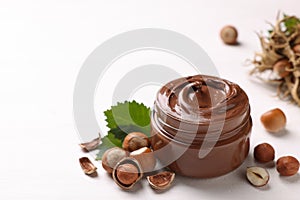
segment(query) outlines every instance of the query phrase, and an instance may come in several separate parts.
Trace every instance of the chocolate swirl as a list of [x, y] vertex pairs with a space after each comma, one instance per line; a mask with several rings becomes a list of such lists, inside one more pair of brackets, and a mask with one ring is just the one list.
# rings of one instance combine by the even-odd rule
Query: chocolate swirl
[[250, 108], [247, 95], [238, 85], [229, 81], [216, 77], [201, 75], [196, 75], [188, 77], [176, 79], [168, 83], [161, 88], [157, 95], [154, 110], [157, 116], [157, 120], [161, 128], [165, 130], [167, 135], [171, 137], [176, 135], [179, 130], [181, 133], [182, 140], [189, 137], [189, 133], [197, 131], [196, 139], [202, 138], [207, 134], [211, 134], [222, 129], [222, 137], [225, 138], [231, 137], [248, 123], [250, 115]]

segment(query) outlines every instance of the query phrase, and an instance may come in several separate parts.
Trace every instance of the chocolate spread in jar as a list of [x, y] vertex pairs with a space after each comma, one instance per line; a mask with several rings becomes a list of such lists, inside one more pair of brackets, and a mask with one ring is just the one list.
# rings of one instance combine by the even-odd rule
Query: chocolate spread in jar
[[236, 168], [243, 162], [247, 155], [249, 150], [249, 140], [252, 123], [250, 115], [250, 108], [248, 98], [245, 92], [236, 84], [226, 80], [216, 77], [199, 75], [177, 79], [170, 82], [163, 86], [158, 92], [153, 111], [151, 124], [152, 128], [152, 147], [163, 164], [167, 165], [176, 172], [187, 176], [200, 177], [210, 177], [222, 175]]

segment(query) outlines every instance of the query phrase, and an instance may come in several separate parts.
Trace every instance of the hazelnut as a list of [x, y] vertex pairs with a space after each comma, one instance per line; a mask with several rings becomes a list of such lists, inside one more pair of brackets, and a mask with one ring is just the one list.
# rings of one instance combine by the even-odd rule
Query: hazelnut
[[275, 155], [275, 151], [273, 147], [269, 144], [267, 143], [263, 143], [258, 145], [254, 148], [254, 158], [259, 162], [264, 163], [269, 162], [274, 160]]
[[123, 149], [130, 152], [134, 151], [143, 147], [148, 147], [150, 146], [150, 142], [148, 137], [144, 134], [140, 132], [134, 132], [130, 133], [125, 137], [122, 145]]
[[175, 173], [168, 171], [164, 171], [157, 174], [151, 176], [147, 176], [147, 180], [152, 188], [158, 190], [164, 190], [170, 187], [175, 177]]
[[238, 32], [236, 28], [230, 25], [228, 25], [226, 26], [221, 29], [220, 36], [224, 43], [227, 44], [232, 45], [237, 44], [237, 42]]
[[271, 109], [273, 110], [268, 111], [262, 115], [260, 119], [266, 130], [270, 132], [277, 132], [281, 130], [285, 127], [286, 123], [286, 117], [284, 113], [281, 109], [277, 108], [275, 109]]
[[118, 147], [116, 147], [106, 150], [102, 157], [102, 166], [108, 173], [112, 173], [113, 169], [119, 161], [127, 156], [127, 155], [126, 151]]
[[156, 158], [155, 158], [153, 153], [151, 149], [147, 147], [143, 147], [130, 153], [130, 157], [132, 157], [136, 159], [140, 164], [143, 171], [144, 172], [151, 172], [154, 168], [156, 164]]
[[247, 170], [246, 175], [249, 182], [253, 185], [257, 187], [261, 187], [267, 184], [269, 180], [269, 174], [267, 170], [263, 168], [259, 167], [248, 167]]
[[136, 159], [130, 157], [126, 157], [124, 158], [118, 162], [114, 169], [113, 168], [112, 176], [116, 184], [120, 187], [125, 190], [129, 190], [143, 177], [143, 173], [141, 169], [141, 167], [139, 163]]
[[290, 63], [288, 59], [283, 59], [278, 61], [273, 65], [273, 71], [281, 78], [283, 78], [289, 75], [290, 73], [290, 71], [286, 70], [292, 68], [292, 64]]
[[[293, 42], [294, 46], [298, 45], [299, 43], [300, 45], [300, 36], [296, 37], [296, 38]], [[298, 31], [300, 31], [300, 27], [298, 23]]]
[[137, 167], [132, 164], [126, 163], [128, 164], [123, 164], [118, 166], [116, 170], [117, 171], [116, 174], [117, 177], [120, 182], [125, 185], [129, 185], [135, 182], [138, 178], [138, 171]]
[[279, 158], [276, 163], [276, 168], [280, 175], [285, 176], [291, 176], [297, 173], [299, 169], [299, 162], [295, 157], [289, 156], [286, 156]]
[[300, 44], [296, 44], [293, 48], [294, 53], [300, 54]]

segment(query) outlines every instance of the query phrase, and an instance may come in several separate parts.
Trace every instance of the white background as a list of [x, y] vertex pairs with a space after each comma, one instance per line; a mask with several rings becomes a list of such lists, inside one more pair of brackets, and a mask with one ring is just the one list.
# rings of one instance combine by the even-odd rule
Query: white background
[[[261, 142], [270, 142], [276, 148], [276, 158], [283, 155], [293, 155], [299, 158], [300, 128], [299, 107], [279, 100], [275, 97], [275, 89], [264, 85], [248, 76], [250, 68], [242, 65], [247, 58], [252, 58], [255, 51], [259, 50], [259, 43], [254, 31], [267, 30], [266, 21], [274, 22], [276, 15], [279, 10], [300, 16], [300, 2], [296, 0], [265, 0], [239, 1], [235, 0], [217, 1], [213, 0], [205, 1], [198, 0], [184, 1], [174, 0], [166, 1], [158, 0], [146, 1], [139, 0], [81, 1], [77, 0], [43, 1], [2, 1], [0, 5], [0, 134], [0, 199], [118, 199], [267, 199], [299, 199], [300, 174], [287, 178], [280, 177], [274, 168], [270, 168], [271, 179], [268, 187], [257, 189], [248, 184], [244, 176], [245, 167], [255, 164], [251, 155], [254, 146]], [[98, 168], [98, 178], [91, 178], [83, 174], [77, 159], [83, 155], [77, 144], [81, 142], [75, 128], [72, 110], [72, 96], [76, 77], [84, 60], [97, 46], [114, 35], [137, 28], [149, 28], [149, 27], [169, 29], [184, 34], [202, 46], [215, 63], [222, 77], [238, 83], [248, 93], [252, 108], [253, 126], [250, 155], [244, 164], [233, 173], [214, 179], [202, 180], [178, 177], [171, 189], [163, 193], [155, 193], [144, 180], [139, 184], [135, 192], [125, 192], [119, 189], [101, 167], [101, 163], [95, 163]], [[286, 133], [274, 136], [264, 131], [259, 119], [263, 112], [274, 107], [278, 107], [285, 111], [288, 121]], [[226, 46], [219, 40], [219, 31], [225, 24], [233, 24], [239, 29], [241, 46]], [[100, 110], [96, 110], [101, 124], [105, 123]]]

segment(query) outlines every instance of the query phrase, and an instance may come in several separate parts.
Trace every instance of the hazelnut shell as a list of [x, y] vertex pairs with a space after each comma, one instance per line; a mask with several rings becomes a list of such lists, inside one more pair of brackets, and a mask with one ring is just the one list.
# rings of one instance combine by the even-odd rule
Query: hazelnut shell
[[119, 161], [127, 156], [127, 155], [126, 151], [121, 148], [117, 147], [113, 147], [105, 151], [105, 152], [102, 157], [102, 166], [108, 173], [112, 173], [113, 169]]
[[153, 171], [156, 165], [156, 159], [152, 151], [149, 147], [143, 147], [143, 148], [136, 150], [130, 153], [130, 157], [132, 157], [136, 159], [140, 164], [144, 173]]
[[170, 187], [172, 183], [173, 182], [175, 177], [175, 173], [168, 171], [164, 171], [157, 174], [151, 176], [147, 176], [147, 180], [152, 188], [158, 190], [164, 190]]
[[130, 152], [134, 151], [143, 147], [149, 147], [150, 145], [150, 141], [148, 137], [144, 134], [140, 132], [130, 132], [124, 139], [122, 145], [123, 149]]
[[116, 169], [116, 176], [117, 176], [119, 181], [124, 185], [129, 185], [136, 181], [138, 178], [138, 170], [136, 166], [132, 164], [128, 163], [124, 163], [126, 164], [119, 165]]
[[81, 157], [79, 160], [81, 167], [85, 174], [90, 175], [96, 172], [97, 168], [97, 166], [96, 168], [92, 162], [91, 162], [89, 158], [85, 157]]
[[[143, 177], [143, 173], [141, 167], [139, 163], [136, 159], [130, 157], [126, 157], [119, 161], [113, 170], [112, 175], [113, 179], [118, 186], [125, 190], [129, 190], [132, 189], [135, 184]], [[138, 178], [131, 183], [129, 184], [123, 184], [118, 178], [117, 173], [117, 169], [120, 165], [124, 165], [122, 164], [131, 164], [133, 165], [137, 168], [138, 172]]]

